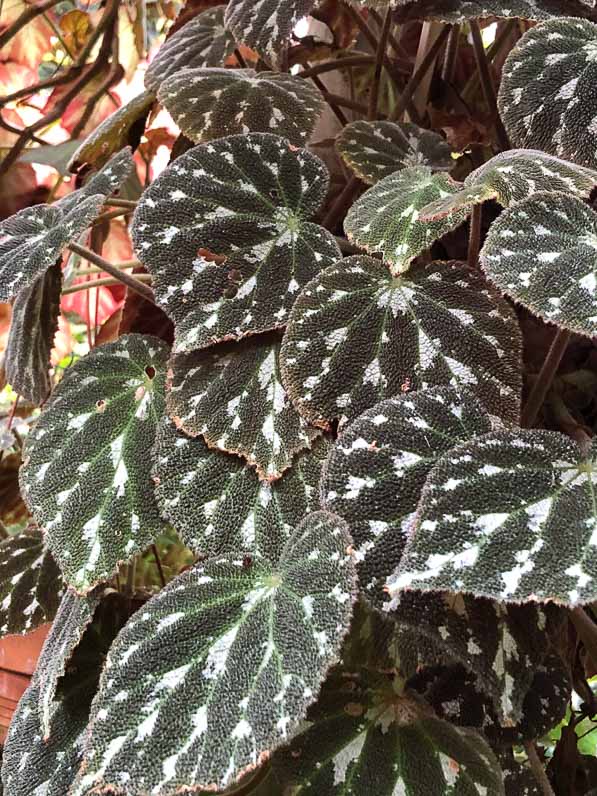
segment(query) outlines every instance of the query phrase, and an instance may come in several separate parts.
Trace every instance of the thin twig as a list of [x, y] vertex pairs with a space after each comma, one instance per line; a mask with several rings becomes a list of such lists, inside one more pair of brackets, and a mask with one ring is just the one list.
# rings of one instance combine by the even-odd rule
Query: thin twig
[[544, 767], [539, 758], [535, 743], [534, 741], [529, 741], [524, 744], [531, 769], [535, 777], [543, 792], [544, 796], [555, 796], [555, 793], [548, 778]]
[[556, 374], [571, 337], [571, 332], [564, 329], [559, 329], [554, 338], [548, 353], [527, 400], [526, 404], [522, 413], [521, 422], [522, 427], [531, 428], [535, 422]]
[[[114, 268], [112, 264], [86, 247], [73, 242], [69, 244], [69, 249], [83, 258], [97, 266], [117, 280], [121, 282], [136, 292], [144, 298], [153, 303], [154, 299], [153, 291], [136, 277], [131, 276], [127, 273]], [[99, 280], [94, 284], [98, 284]]]
[[136, 200], [132, 200], [120, 199], [116, 197], [106, 199], [105, 204], [108, 205], [121, 208], [126, 208], [134, 210], [137, 207], [138, 203]]
[[375, 120], [377, 116], [379, 90], [383, 64], [392, 17], [392, 9], [388, 8], [386, 13], [380, 38], [377, 47], [374, 76], [371, 85], [371, 91], [369, 99], [368, 112], [368, 120]]
[[478, 204], [473, 206], [470, 222], [469, 233], [468, 256], [468, 265], [472, 268], [478, 267], [478, 258], [480, 249], [482, 217], [482, 204]]
[[475, 57], [479, 73], [483, 93], [489, 112], [494, 117], [495, 130], [499, 146], [504, 151], [510, 149], [510, 143], [497, 108], [497, 101], [495, 87], [491, 75], [479, 24], [476, 20], [470, 20], [470, 26], [473, 43]]
[[449, 35], [444, 56], [441, 75], [444, 82], [451, 83], [454, 79], [460, 40], [460, 26], [456, 24], [452, 28]]
[[162, 587], [166, 587], [166, 582], [161, 562], [157, 548], [156, 544], [152, 544], [152, 550], [158, 571]]
[[[124, 283], [122, 279], [118, 279], [111, 277], [106, 277], [94, 280], [89, 280], [71, 285], [63, 289], [62, 294], [65, 295], [104, 286], [113, 286]], [[135, 281], [139, 283], [151, 283], [151, 276], [147, 274], [137, 274], [134, 278]]]
[[350, 4], [346, 4], [343, 8], [348, 12], [375, 53], [377, 50], [377, 39], [357, 9], [353, 8]]
[[336, 116], [342, 126], [344, 126], [349, 123], [347, 118], [339, 106], [336, 95], [331, 94], [317, 75], [312, 75], [311, 79], [316, 86], [320, 91], [324, 99], [327, 103], [332, 111]]
[[59, 4], [60, 0], [45, 0], [37, 5], [28, 5], [19, 16], [4, 32], [0, 34], [0, 48], [2, 48], [24, 27], [37, 17]]
[[360, 55], [340, 58], [311, 66], [299, 72], [297, 76], [303, 78], [308, 78], [328, 72], [346, 68], [370, 65], [375, 62], [375, 56], [371, 55]]

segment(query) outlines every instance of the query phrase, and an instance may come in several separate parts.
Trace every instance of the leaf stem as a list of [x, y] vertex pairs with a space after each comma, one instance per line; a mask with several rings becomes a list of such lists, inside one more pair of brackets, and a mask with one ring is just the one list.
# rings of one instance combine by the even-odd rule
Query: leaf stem
[[343, 218], [351, 204], [354, 196], [358, 189], [361, 181], [353, 175], [349, 179], [344, 188], [329, 209], [322, 222], [322, 226], [332, 231], [336, 228], [340, 220]]
[[553, 381], [571, 337], [571, 332], [564, 329], [558, 329], [542, 367], [531, 390], [522, 414], [521, 421], [522, 427], [531, 428], [535, 422]]
[[498, 111], [496, 94], [495, 89], [491, 75], [480, 28], [477, 20], [470, 20], [470, 26], [473, 43], [475, 57], [481, 82], [481, 86], [485, 100], [489, 113], [494, 117], [495, 130], [498, 143], [501, 149], [505, 151], [511, 148], [507, 134]]
[[166, 587], [166, 582], [162, 566], [157, 547], [155, 544], [152, 544], [152, 550], [155, 560], [159, 575], [162, 587]]
[[[107, 287], [122, 284], [124, 280], [111, 277], [107, 277], [93, 280], [89, 280], [69, 286], [62, 291], [62, 295], [66, 295], [78, 292], [84, 290], [88, 290], [105, 286]], [[151, 276], [147, 274], [138, 274], [132, 279], [140, 284], [149, 283], [151, 282]]]
[[468, 251], [468, 265], [472, 268], [478, 267], [478, 259], [480, 248], [482, 220], [482, 204], [477, 204], [473, 206], [470, 221]]
[[555, 796], [555, 793], [547, 776], [545, 769], [540, 760], [535, 743], [534, 741], [529, 741], [524, 744], [531, 769], [535, 777], [543, 792], [544, 796]]
[[319, 89], [325, 101], [326, 101], [330, 108], [337, 118], [342, 126], [346, 126], [349, 121], [339, 106], [343, 103], [340, 102], [343, 98], [332, 94], [328, 91], [325, 85], [317, 75], [313, 74], [311, 78], [316, 87]]
[[382, 71], [389, 33], [392, 20], [392, 10], [389, 6], [386, 12], [380, 37], [377, 46], [375, 65], [375, 69], [370, 93], [367, 118], [372, 121], [376, 119], [378, 106], [379, 90]]
[[460, 25], [456, 24], [451, 28], [446, 47], [442, 68], [442, 72], [441, 76], [443, 81], [449, 83], [453, 82], [455, 74], [455, 70], [460, 40]]
[[105, 204], [115, 207], [129, 209], [129, 208], [134, 210], [137, 206], [138, 202], [134, 200], [130, 200], [122, 199], [115, 197], [111, 197], [113, 198], [106, 199]]
[[298, 73], [297, 76], [303, 78], [310, 78], [325, 73], [351, 67], [364, 66], [372, 64], [375, 60], [373, 55], [357, 55], [348, 57], [322, 63], [316, 64], [305, 69]]
[[[84, 246], [73, 242], [69, 244], [69, 249], [83, 258], [97, 266], [117, 280], [121, 282], [144, 298], [154, 303], [154, 295], [152, 289], [137, 278], [115, 268], [111, 263]], [[95, 280], [95, 286], [97, 286], [101, 280]]]

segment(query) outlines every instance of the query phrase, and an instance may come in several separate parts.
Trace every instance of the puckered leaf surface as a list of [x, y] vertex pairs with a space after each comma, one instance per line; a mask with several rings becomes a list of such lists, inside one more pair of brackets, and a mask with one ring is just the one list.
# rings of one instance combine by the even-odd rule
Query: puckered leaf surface
[[291, 737], [318, 692], [326, 671], [336, 660], [350, 618], [356, 583], [355, 565], [346, 550], [351, 541], [343, 520], [331, 514], [319, 511], [303, 520], [282, 549], [274, 540], [268, 558], [208, 560], [183, 573], [144, 606], [123, 629], [110, 650], [94, 706], [84, 765], [72, 796], [88, 793], [94, 788], [124, 787], [130, 796], [155, 792], [167, 796], [180, 792], [223, 789], [265, 760], [272, 751]]
[[108, 197], [117, 192], [133, 172], [135, 167], [132, 157], [132, 150], [128, 145], [112, 156], [108, 162], [98, 171], [88, 178], [82, 187], [59, 199], [53, 206], [61, 209], [63, 213], [69, 213], [77, 207], [83, 198], [98, 194]]
[[589, 602], [597, 599], [597, 516], [594, 493], [597, 449], [593, 446], [587, 457], [583, 455], [578, 445], [556, 432], [519, 430], [492, 433], [463, 444], [441, 458], [430, 474], [422, 494], [417, 521], [400, 565], [387, 582], [392, 597], [403, 589], [460, 591], [507, 601], [552, 600], [570, 605]]
[[128, 335], [113, 343], [98, 347], [67, 370], [26, 441], [21, 479], [22, 490], [27, 503], [36, 520], [45, 531], [48, 544], [69, 584], [80, 592], [86, 593], [97, 583], [110, 577], [119, 565], [150, 544], [162, 526], [152, 488], [149, 451], [153, 444], [157, 423], [164, 410], [164, 388], [167, 348], [160, 340], [148, 336]]
[[294, 456], [302, 450], [311, 446], [312, 441], [320, 432], [309, 426], [292, 404], [282, 384], [279, 369], [280, 336], [276, 334], [220, 346], [211, 350], [177, 355], [170, 360], [167, 399], [168, 413], [187, 434], [194, 436], [201, 434], [209, 446], [241, 456], [255, 467], [260, 478], [271, 481], [279, 477], [291, 464]]
[[259, 72], [249, 69], [208, 68], [188, 70], [173, 75], [161, 84], [158, 97], [185, 135], [197, 143], [237, 133], [266, 132], [283, 136], [295, 145], [304, 145], [313, 131], [323, 103], [321, 92], [309, 81], [283, 73]]
[[594, 336], [597, 332], [597, 213], [579, 199], [563, 194], [551, 194], [541, 193], [505, 211], [491, 227], [480, 255], [481, 264], [487, 275], [501, 290], [545, 320], [583, 335]]
[[465, 179], [462, 190], [445, 200], [441, 200], [432, 203], [421, 210], [421, 218], [432, 220], [452, 213], [461, 208], [467, 208], [490, 199], [496, 199], [501, 206], [508, 207], [540, 192], [559, 192], [568, 193], [583, 198], [588, 197], [597, 183], [597, 172], [568, 162], [536, 150], [518, 149], [500, 153], [475, 170]]
[[333, 236], [320, 226], [307, 221], [318, 211], [326, 196], [329, 176], [323, 162], [306, 150], [293, 148], [287, 140], [271, 134], [253, 133], [243, 136], [232, 136], [195, 147], [174, 161], [145, 192], [135, 213], [132, 230], [136, 251], [153, 276], [157, 300], [176, 325], [175, 351], [190, 351], [219, 342], [284, 326], [299, 289], [341, 255]]
[[273, 538], [283, 538], [309, 513], [319, 508], [318, 486], [323, 461], [328, 451], [328, 442], [323, 439], [316, 441], [312, 450], [299, 456], [284, 477], [273, 483], [260, 481], [255, 472], [240, 459], [209, 448], [201, 438], [189, 438], [184, 432], [177, 430], [171, 421], [164, 419], [159, 428], [155, 451], [154, 476], [158, 503], [164, 517], [170, 521], [188, 548], [204, 555], [245, 552], [263, 554]]
[[594, 89], [597, 82], [597, 25], [587, 20], [575, 19], [571, 17], [564, 19], [554, 19], [529, 30], [511, 51], [504, 65], [498, 98], [499, 110], [513, 145], [536, 148], [587, 166], [597, 167], [597, 96]]
[[194, 17], [165, 41], [147, 69], [144, 78], [146, 88], [156, 93], [165, 79], [183, 69], [222, 66], [228, 57], [234, 50], [234, 39], [224, 26], [224, 4], [206, 10]]
[[[591, 18], [596, 17], [594, 0], [411, 0], [395, 0], [397, 22], [404, 22], [416, 19], [435, 19], [439, 21], [454, 23], [464, 22], [470, 19], [491, 17], [512, 18], [519, 17], [523, 19], [542, 21], [556, 17], [573, 16]], [[378, 0], [365, 0], [367, 5], [378, 4]]]
[[371, 253], [381, 252], [397, 274], [406, 271], [414, 258], [430, 247], [434, 242], [466, 220], [466, 213], [456, 212], [447, 217], [425, 222], [419, 220], [419, 211], [433, 201], [444, 199], [458, 191], [458, 185], [449, 175], [442, 173], [434, 174], [428, 166], [416, 166], [393, 173], [379, 181], [357, 200], [349, 210], [344, 223], [344, 228], [349, 239]]
[[385, 593], [383, 589], [386, 579], [399, 563], [426, 477], [437, 459], [459, 443], [492, 430], [489, 415], [472, 395], [448, 387], [420, 391], [381, 402], [359, 416], [338, 439], [325, 468], [321, 491], [323, 506], [346, 519], [353, 538], [361, 588], [368, 597], [376, 602], [383, 600]]
[[275, 66], [279, 63], [281, 53], [289, 45], [295, 26], [300, 19], [309, 15], [316, 0], [262, 0], [256, 3], [252, 0], [231, 0], [227, 6], [225, 14], [225, 24], [238, 42], [240, 42], [259, 53], [265, 61]]
[[356, 256], [347, 258], [328, 268], [303, 290], [293, 309], [281, 350], [282, 379], [293, 402], [309, 421], [324, 427], [336, 417], [345, 422], [382, 400], [409, 390], [441, 385], [461, 386], [470, 389], [492, 413], [516, 422], [519, 414], [520, 390], [520, 340], [518, 328], [510, 307], [483, 281], [480, 275], [460, 263], [437, 262], [416, 268], [402, 277], [393, 277], [383, 263], [371, 257]]
[[59, 570], [50, 553], [45, 549], [41, 532], [33, 527], [21, 533], [10, 537], [0, 544], [0, 635], [26, 633], [47, 622], [52, 622], [58, 608], [63, 587]]
[[277, 753], [274, 758], [275, 770], [279, 780], [289, 792], [322, 796], [394, 796], [398, 794], [452, 794], [456, 796], [504, 796], [500, 766], [490, 748], [477, 732], [457, 728], [435, 717], [432, 712], [414, 696], [395, 694], [386, 677], [364, 672], [357, 673], [337, 672], [326, 682], [317, 705], [309, 711], [310, 724], [293, 740], [288, 748]]
[[12, 307], [11, 323], [4, 356], [6, 380], [16, 392], [34, 404], [40, 404], [49, 394], [51, 387], [49, 371], [50, 357], [60, 311], [60, 298], [62, 283], [62, 271], [60, 263], [52, 266], [32, 283], [18, 293]]
[[387, 121], [371, 121], [357, 120], [345, 126], [336, 140], [336, 147], [344, 160], [359, 178], [371, 184], [401, 169], [423, 165], [435, 171], [449, 171], [454, 163], [451, 154], [451, 147], [442, 136], [435, 132], [421, 128], [411, 123], [399, 123]]

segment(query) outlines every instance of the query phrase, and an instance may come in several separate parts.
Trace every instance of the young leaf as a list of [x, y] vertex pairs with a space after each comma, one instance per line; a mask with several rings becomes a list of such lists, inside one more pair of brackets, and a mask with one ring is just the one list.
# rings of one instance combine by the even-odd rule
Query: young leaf
[[426, 250], [437, 240], [466, 220], [466, 213], [456, 212], [450, 216], [431, 222], [419, 221], [419, 211], [433, 201], [445, 198], [457, 192], [459, 185], [444, 173], [433, 174], [429, 166], [416, 166], [393, 173], [379, 181], [356, 201], [349, 210], [344, 223], [344, 228], [349, 239], [371, 253], [381, 252], [386, 260], [390, 262], [395, 273], [401, 273], [408, 269], [413, 259]]
[[369, 121], [359, 120], [350, 123], [344, 127], [336, 140], [336, 148], [344, 160], [357, 176], [366, 182], [372, 184], [401, 169], [419, 166], [426, 166], [435, 171], [449, 171], [454, 164], [451, 154], [451, 147], [442, 136], [435, 132], [421, 128], [411, 123], [399, 123], [387, 121]]
[[597, 213], [579, 199], [563, 194], [540, 193], [505, 211], [491, 227], [480, 255], [481, 264], [487, 275], [498, 288], [545, 320], [583, 335], [594, 336], [597, 332]]
[[0, 636], [11, 634], [24, 634], [53, 619], [57, 611], [63, 589], [60, 573], [50, 553], [45, 549], [41, 532], [33, 526], [21, 533], [10, 537], [0, 544]]
[[240, 459], [209, 448], [201, 438], [190, 438], [165, 417], [159, 427], [154, 456], [154, 477], [158, 504], [164, 517], [171, 522], [186, 546], [202, 555], [216, 555], [242, 552], [264, 555], [273, 538], [284, 539], [305, 515], [319, 508], [318, 487], [323, 462], [329, 447], [325, 439], [316, 440], [312, 451], [301, 454], [283, 478], [273, 483], [260, 481], [255, 472]]
[[437, 200], [421, 210], [421, 219], [426, 220], [433, 220], [452, 213], [461, 208], [467, 208], [490, 199], [494, 199], [505, 208], [541, 192], [556, 192], [569, 193], [580, 198], [588, 197], [597, 183], [597, 172], [565, 161], [539, 151], [519, 149], [500, 153], [475, 170], [465, 179], [462, 190], [444, 200]]
[[136, 251], [152, 274], [157, 300], [176, 324], [175, 351], [191, 351], [218, 342], [285, 326], [298, 290], [325, 267], [342, 256], [333, 236], [320, 226], [306, 221], [318, 211], [326, 196], [329, 175], [322, 161], [302, 148], [298, 150], [286, 140], [270, 134], [252, 133], [244, 136], [232, 136], [195, 147], [175, 160], [144, 193], [135, 213], [132, 230]]
[[260, 478], [269, 482], [279, 478], [290, 466], [295, 455], [310, 446], [313, 440], [320, 432], [310, 427], [293, 406], [281, 382], [278, 359], [281, 339], [279, 335], [271, 335], [266, 338], [251, 338], [238, 344], [225, 344], [210, 350], [177, 355], [170, 361], [167, 400], [168, 412], [178, 426], [191, 436], [202, 435], [209, 447], [233, 453], [244, 458], [255, 467]]
[[81, 197], [72, 209], [64, 211], [58, 203], [54, 205], [37, 205], [26, 208], [0, 223], [0, 301], [7, 302], [14, 298], [19, 293], [30, 286], [53, 265], [58, 261], [67, 245], [76, 240], [98, 214], [105, 200], [105, 196], [101, 194]]
[[381, 400], [414, 389], [444, 385], [460, 386], [472, 390], [492, 413], [517, 422], [520, 404], [520, 333], [510, 307], [489, 288], [480, 275], [459, 263], [437, 262], [416, 268], [402, 277], [393, 277], [383, 263], [371, 257], [356, 256], [345, 259], [327, 269], [303, 290], [293, 308], [281, 350], [282, 380], [294, 404], [308, 421], [325, 428], [337, 417], [343, 424]]
[[287, 48], [293, 36], [294, 29], [298, 21], [310, 14], [315, 4], [315, 0], [267, 0], [257, 3], [252, 0], [230, 0], [225, 11], [225, 24], [237, 41], [256, 51], [268, 63], [275, 67], [279, 65], [282, 54]]
[[[569, 16], [595, 18], [594, 0], [410, 0], [399, 0], [395, 15], [397, 23], [418, 19], [433, 19], [444, 22], [459, 23], [473, 19], [490, 17], [515, 18], [542, 21], [557, 17], [565, 17]], [[365, 0], [367, 5], [372, 5], [379, 0]]]
[[351, 541], [343, 520], [326, 512], [310, 514], [296, 529], [281, 552], [273, 544], [270, 558], [209, 560], [180, 575], [150, 601], [122, 630], [109, 654], [93, 708], [85, 760], [72, 795], [124, 787], [129, 795], [224, 789], [264, 762], [274, 749], [291, 737], [317, 693], [328, 667], [336, 661], [350, 618], [356, 583], [354, 565], [346, 550]]
[[116, 342], [99, 347], [70, 367], [55, 390], [26, 441], [21, 479], [24, 498], [37, 521], [46, 531], [48, 543], [68, 583], [81, 593], [86, 593], [96, 584], [111, 577], [121, 562], [127, 561], [152, 542], [162, 525], [154, 498], [150, 475], [151, 463], [148, 452], [153, 444], [157, 423], [164, 410], [163, 396], [167, 350], [162, 341], [148, 336], [126, 335]]
[[6, 380], [15, 391], [35, 405], [39, 405], [49, 395], [51, 388], [51, 381], [49, 373], [50, 357], [60, 312], [60, 297], [62, 285], [62, 270], [59, 263], [51, 266], [31, 284], [20, 291], [13, 304], [10, 328], [4, 357]]
[[321, 111], [323, 101], [320, 91], [309, 81], [283, 73], [259, 72], [249, 69], [208, 68], [188, 70], [175, 74], [161, 83], [158, 97], [183, 133], [192, 140], [198, 142], [219, 138], [237, 133], [260, 132], [277, 133], [296, 145], [305, 145], [312, 133]]
[[189, 68], [212, 67], [222, 66], [228, 57], [233, 53], [235, 45], [234, 39], [224, 26], [224, 4], [206, 10], [194, 17], [165, 41], [145, 72], [145, 87], [156, 95], [162, 82], [172, 75]]
[[401, 563], [386, 585], [393, 598], [404, 588], [424, 591], [444, 589], [509, 601], [552, 600], [570, 605], [589, 602], [597, 599], [597, 516], [594, 499], [596, 450], [594, 445], [586, 458], [577, 445], [561, 434], [547, 431], [518, 430], [491, 433], [462, 444], [441, 458], [428, 477], [419, 506], [417, 522]]
[[338, 439], [325, 468], [321, 486], [322, 505], [347, 520], [353, 538], [361, 588], [366, 595], [377, 603], [384, 599], [383, 587], [388, 576], [399, 563], [425, 479], [438, 457], [461, 442], [491, 430], [490, 417], [480, 403], [469, 394], [449, 387], [419, 391], [381, 402], [359, 416]]
[[286, 792], [324, 796], [394, 796], [398, 794], [455, 794], [478, 796], [504, 796], [499, 763], [481, 735], [471, 730], [460, 729], [435, 717], [430, 709], [413, 694], [396, 694], [386, 677], [363, 671], [355, 674], [335, 672], [325, 685], [317, 705], [309, 711], [309, 724], [289, 745], [274, 756], [275, 771]]
[[571, 18], [550, 20], [527, 31], [510, 53], [504, 65], [498, 98], [498, 106], [507, 131], [514, 145], [539, 149], [584, 165], [597, 167], [597, 98], [593, 92], [597, 79], [597, 25], [582, 19]]

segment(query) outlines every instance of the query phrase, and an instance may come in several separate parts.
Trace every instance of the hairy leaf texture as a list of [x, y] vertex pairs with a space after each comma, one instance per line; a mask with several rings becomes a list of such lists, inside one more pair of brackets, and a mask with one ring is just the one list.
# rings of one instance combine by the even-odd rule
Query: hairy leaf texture
[[293, 145], [304, 145], [311, 136], [323, 105], [321, 92], [309, 81], [287, 74], [271, 72], [256, 72], [250, 69], [207, 68], [188, 70], [175, 74], [161, 83], [158, 97], [185, 135], [195, 142], [208, 141], [237, 133], [260, 132], [274, 133], [288, 139]]
[[435, 171], [449, 171], [454, 163], [451, 154], [451, 147], [442, 136], [435, 132], [421, 128], [411, 123], [400, 123], [388, 121], [369, 121], [359, 120], [349, 123], [344, 127], [336, 140], [336, 148], [348, 166], [354, 171], [356, 175], [367, 183], [374, 184], [388, 175], [405, 168], [420, 166], [426, 166]]
[[380, 402], [359, 416], [340, 436], [325, 467], [321, 488], [322, 505], [347, 520], [354, 542], [361, 589], [368, 598], [379, 604], [387, 596], [383, 589], [387, 577], [399, 563], [425, 480], [434, 463], [439, 457], [461, 442], [491, 430], [490, 417], [479, 402], [470, 394], [448, 387], [418, 391]]
[[185, 69], [222, 66], [228, 57], [233, 53], [235, 45], [233, 37], [224, 25], [225, 4], [204, 11], [194, 17], [165, 41], [145, 72], [145, 87], [156, 94], [162, 82], [167, 78]]
[[462, 444], [441, 458], [428, 477], [419, 506], [417, 521], [400, 565], [388, 581], [388, 591], [395, 598], [402, 589], [457, 591], [507, 601], [554, 601], [569, 605], [591, 602], [597, 598], [597, 516], [595, 506], [595, 445], [586, 457], [575, 442], [556, 432], [516, 430], [491, 433]]
[[597, 91], [597, 25], [589, 21], [571, 18], [550, 20], [528, 31], [511, 51], [504, 65], [498, 98], [499, 110], [513, 145], [536, 148], [587, 166], [597, 167]]
[[309, 705], [315, 699], [328, 667], [336, 661], [349, 622], [356, 585], [355, 565], [346, 550], [351, 541], [344, 521], [330, 513], [319, 512], [309, 515], [292, 533], [283, 548], [273, 540], [268, 556], [251, 559], [230, 557], [206, 560], [179, 576], [147, 603], [123, 629], [110, 650], [94, 706], [83, 766], [72, 794], [76, 796], [95, 790], [123, 789], [131, 796], [138, 796], [153, 791], [164, 796], [224, 789], [266, 760], [273, 750], [293, 736]]
[[342, 424], [384, 399], [415, 389], [449, 384], [470, 389], [492, 413], [516, 422], [519, 414], [520, 390], [520, 334], [511, 308], [486, 284], [479, 274], [458, 263], [438, 262], [414, 268], [406, 275], [394, 278], [383, 263], [371, 257], [353, 255], [328, 268], [302, 291], [293, 309], [281, 350], [282, 380], [293, 402], [308, 421], [325, 428], [337, 417]]
[[568, 195], [540, 193], [505, 211], [491, 227], [480, 255], [481, 264], [489, 279], [502, 291], [543, 319], [566, 329], [591, 337], [597, 334], [597, 213], [579, 199]]
[[[594, 0], [394, 0], [396, 20], [402, 22], [418, 19], [433, 19], [444, 22], [459, 23], [471, 19], [492, 17], [511, 18], [519, 17], [523, 19], [542, 21], [558, 17], [574, 16], [595, 19], [597, 15]], [[379, 0], [363, 0], [368, 5], [372, 5]]]
[[0, 543], [0, 636], [11, 634], [24, 634], [45, 623], [53, 620], [59, 605], [63, 587], [60, 572], [52, 556], [45, 548], [41, 531], [34, 527], [30, 527], [22, 533], [12, 536]]
[[150, 544], [162, 527], [152, 488], [149, 451], [153, 445], [157, 423], [164, 410], [164, 388], [167, 347], [155, 337], [127, 334], [114, 343], [98, 347], [67, 370], [26, 441], [21, 479], [22, 490], [28, 507], [46, 534], [47, 542], [66, 579], [78, 592], [85, 593], [98, 583], [111, 577], [119, 565]]
[[283, 327], [300, 288], [341, 255], [331, 233], [308, 220], [319, 210], [327, 194], [328, 174], [323, 162], [306, 150], [298, 149], [279, 136], [262, 133], [232, 136], [197, 146], [175, 160], [144, 193], [135, 213], [132, 232], [137, 253], [153, 276], [157, 301], [176, 324], [175, 352], [204, 348], [218, 342]]

